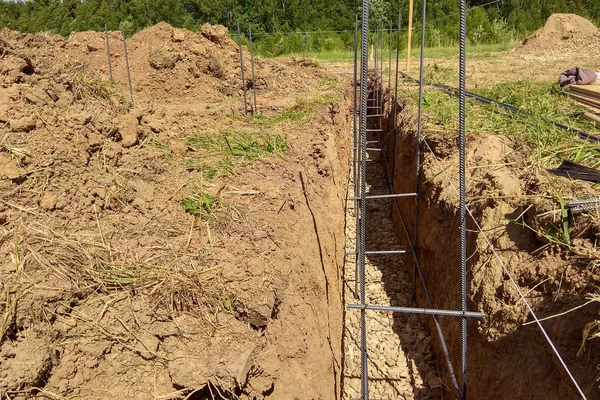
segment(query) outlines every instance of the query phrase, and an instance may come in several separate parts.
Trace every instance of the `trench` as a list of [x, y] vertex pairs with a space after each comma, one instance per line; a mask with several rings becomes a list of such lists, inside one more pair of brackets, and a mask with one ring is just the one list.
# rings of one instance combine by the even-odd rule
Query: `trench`
[[[386, 312], [367, 311], [367, 329], [369, 398], [382, 399], [443, 399], [443, 383], [440, 377], [440, 370], [431, 346], [432, 338], [427, 328], [416, 315], [397, 314]], [[366, 303], [380, 305], [404, 306], [412, 304], [412, 283], [405, 254], [367, 254], [365, 271]], [[403, 245], [396, 234], [391, 211], [392, 207], [391, 198], [372, 199], [367, 203], [366, 226], [366, 250], [401, 250]], [[342, 378], [343, 399], [360, 398], [360, 314], [358, 310], [347, 310], [345, 314], [343, 343], [344, 359]], [[344, 268], [344, 300], [346, 308], [349, 304], [357, 303], [355, 281], [355, 259], [356, 225], [353, 200], [348, 200], [346, 214], [346, 260]], [[389, 194], [386, 166], [381, 152], [369, 151], [367, 161], [367, 195]], [[372, 118], [368, 128], [375, 130], [387, 124], [389, 116], [382, 118]], [[377, 131], [369, 132], [368, 143], [374, 143], [379, 140]], [[353, 196], [351, 172], [348, 197]]]
[[[580, 398], [535, 324], [514, 326], [514, 310], [519, 304], [501, 303], [493, 308], [484, 301], [484, 292], [500, 299], [509, 289], [508, 279], [488, 254], [489, 250], [483, 243], [474, 221], [468, 218], [467, 225], [468, 271], [467, 279], [468, 297], [468, 311], [485, 311], [486, 317], [482, 320], [468, 320], [468, 373], [467, 398], [497, 400], [509, 398], [541, 400], [559, 398], [573, 400]], [[444, 137], [424, 133], [428, 144], [420, 143], [421, 163], [416, 247], [419, 261], [435, 307], [439, 309], [459, 310], [461, 306], [460, 293], [459, 216], [457, 203], [442, 194], [447, 188], [447, 181], [434, 178], [442, 173], [434, 161], [431, 151], [450, 169], [458, 151], [456, 137], [451, 133]], [[416, 185], [416, 110], [397, 103], [398, 128], [395, 137], [391, 135], [383, 136], [385, 147], [390, 149], [394, 193], [414, 192]], [[590, 390], [588, 399], [599, 399], [598, 395], [591, 392], [598, 372], [584, 367], [584, 363], [596, 365], [597, 355], [587, 360], [577, 360], [575, 356], [580, 339], [583, 324], [574, 316], [563, 321], [550, 321], [545, 325], [577, 380]], [[398, 207], [387, 204], [383, 211], [392, 221], [391, 236], [401, 248], [408, 246], [403, 225], [412, 233], [415, 228], [415, 204], [413, 198], [396, 198]], [[418, 316], [418, 320], [426, 332], [432, 332], [430, 347], [441, 382], [443, 398], [456, 398], [440, 341], [431, 316]], [[459, 382], [461, 351], [460, 318], [440, 317], [439, 321], [447, 343], [450, 357]], [[510, 233], [509, 216], [483, 219], [496, 208], [502, 210], [499, 204], [470, 205], [474, 217], [488, 233], [492, 230]], [[415, 306], [429, 308], [422, 284], [413, 275], [412, 259], [404, 255], [400, 282], [416, 280]], [[534, 239], [528, 235], [528, 249], [504, 249], [500, 256], [514, 262], [517, 250], [529, 254], [536, 248]], [[467, 154], [474, 153], [488, 138], [479, 138], [467, 142]], [[504, 333], [494, 336], [489, 333], [491, 325]], [[501, 274], [498, 282], [490, 278], [491, 274]], [[388, 106], [383, 121], [392, 117]], [[471, 184], [467, 178], [468, 191]], [[487, 160], [491, 165], [496, 160]]]

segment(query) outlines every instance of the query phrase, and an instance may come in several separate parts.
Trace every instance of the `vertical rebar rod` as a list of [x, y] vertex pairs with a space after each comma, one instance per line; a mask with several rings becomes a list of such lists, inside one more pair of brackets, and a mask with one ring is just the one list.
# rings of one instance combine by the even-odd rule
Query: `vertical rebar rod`
[[[465, 165], [466, 161], [465, 156], [465, 131], [466, 105], [465, 101], [466, 89], [466, 36], [467, 32], [466, 7], [466, 0], [460, 0], [460, 38], [459, 61], [459, 172], [460, 180], [459, 184], [460, 198], [460, 260], [461, 282], [461, 303], [463, 314], [467, 310], [467, 270], [466, 266], [467, 260], [466, 235], [466, 190]], [[467, 392], [467, 318], [463, 315], [461, 322], [461, 344], [462, 366], [461, 372], [462, 378], [462, 400], [466, 400]]]
[[251, 56], [251, 66], [252, 76], [253, 98], [253, 115], [257, 115], [258, 114], [257, 103], [256, 91], [255, 70], [255, 61], [253, 49], [253, 42], [252, 37], [251, 24], [249, 24], [249, 49]]
[[[422, 9], [420, 56], [419, 77], [419, 97], [417, 129], [416, 148], [416, 162], [415, 185], [415, 193], [419, 194], [420, 188], [420, 161], [421, 156], [420, 149], [420, 145], [422, 134], [422, 119], [424, 76], [424, 62], [425, 40], [426, 16], [426, 9], [427, 1], [423, 0]], [[418, 247], [418, 229], [419, 219], [418, 194], [414, 200], [414, 206], [415, 222], [413, 232], [414, 241], [413, 242], [416, 250]], [[413, 268], [413, 279], [412, 286], [414, 300], [416, 296], [416, 265]]]
[[105, 39], [107, 55], [108, 60], [109, 74], [110, 79], [111, 83], [114, 83], [113, 78], [110, 48], [109, 39], [108, 35], [107, 24], [105, 24]]
[[128, 82], [130, 93], [132, 105], [135, 105], [133, 95], [132, 84], [131, 79], [130, 68], [129, 64], [127, 47], [126, 38], [124, 27], [124, 25], [121, 25], [121, 30], [123, 39], [124, 47], [124, 51], [126, 63]]
[[[380, 95], [381, 99], [380, 104], [380, 110], [379, 114], [383, 114], [384, 104], [384, 75], [383, 68], [384, 64], [385, 36], [385, 31], [384, 22], [382, 19], [381, 24], [381, 29], [380, 52], [380, 74], [381, 86]], [[379, 118], [380, 121], [379, 128], [383, 128], [383, 118]]]
[[374, 77], [373, 92], [373, 103], [375, 103], [374, 107], [379, 107], [379, 92], [377, 82], [379, 82], [379, 78], [377, 73], [379, 68], [379, 65], [377, 61], [377, 55], [378, 51], [377, 51], [379, 43], [379, 30], [375, 28], [375, 35], [373, 38], [373, 71]]
[[238, 39], [239, 51], [240, 55], [241, 77], [243, 93], [244, 101], [244, 115], [247, 116], [247, 98], [246, 87], [244, 67], [243, 56], [240, 25], [239, 24], [239, 19], [237, 22]]
[[310, 55], [310, 41], [309, 34], [307, 33], [305, 34], [306, 38], [306, 57], [308, 58]]
[[21, 31], [19, 29], [19, 36], [21, 42], [23, 40], [23, 36]]
[[[361, 77], [360, 81], [361, 87], [361, 119], [360, 123], [361, 149], [360, 151], [361, 155], [360, 171], [361, 179], [360, 202], [361, 216], [360, 225], [361, 229], [358, 250], [359, 254], [360, 272], [360, 301], [361, 305], [365, 306], [365, 266], [366, 258], [365, 254], [366, 206], [366, 152], [367, 130], [367, 93], [368, 65], [368, 44], [369, 22], [369, 0], [363, 0], [362, 15], [362, 44], [361, 67]], [[366, 323], [366, 311], [363, 307], [360, 314], [361, 352], [361, 400], [368, 400], [369, 396], [368, 387], [368, 357]]]
[[[358, 13], [355, 17], [354, 36], [354, 62], [353, 85], [353, 160], [355, 160], [352, 165], [353, 173], [354, 196], [356, 200], [354, 202], [355, 224], [356, 235], [355, 248], [358, 243], [359, 237], [359, 229], [358, 190], [359, 186], [358, 179], [358, 171], [359, 165], [356, 160], [359, 160], [358, 156], [359, 150], [359, 143], [357, 121], [357, 116], [359, 112], [357, 109], [357, 72], [358, 56], [357, 52], [358, 48]], [[359, 289], [358, 252], [355, 252], [355, 296], [358, 298]]]
[[3, 35], [5, 41], [7, 38], [7, 34], [5, 26], [3, 29]]
[[397, 44], [396, 55], [395, 80], [394, 98], [393, 119], [393, 126], [392, 130], [393, 138], [393, 143], [391, 169], [391, 174], [390, 178], [391, 182], [391, 188], [393, 192], [394, 186], [395, 167], [396, 151], [396, 138], [397, 134], [396, 130], [397, 126], [397, 110], [398, 102], [397, 98], [398, 94], [398, 86], [399, 64], [400, 41], [401, 23], [401, 10], [399, 7], [398, 16], [398, 25], [397, 29], [398, 35], [396, 43]]
[[[393, 24], [393, 20], [391, 17], [390, 21], [389, 32], [389, 44], [388, 73], [388, 87], [390, 106], [390, 113], [391, 111], [391, 101], [392, 99], [391, 84], [392, 56], [392, 40]], [[390, 122], [391, 120], [388, 116], [387, 123], [387, 131], [389, 131], [385, 133], [389, 133], [390, 129]]]

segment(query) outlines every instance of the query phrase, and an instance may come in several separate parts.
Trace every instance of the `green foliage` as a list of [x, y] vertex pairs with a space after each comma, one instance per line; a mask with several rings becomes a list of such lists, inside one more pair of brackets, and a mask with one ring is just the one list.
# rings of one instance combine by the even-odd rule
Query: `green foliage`
[[201, 184], [197, 189], [188, 195], [181, 203], [184, 211], [190, 214], [200, 216], [213, 216], [215, 210], [219, 203], [220, 196], [220, 191], [215, 195], [210, 194]]
[[[216, 0], [209, 2], [200, 0], [87, 0], [34, 0], [19, 2], [0, 2], [0, 25], [30, 33], [48, 31], [66, 36], [72, 31], [103, 30], [105, 23], [111, 31], [123, 26], [127, 36], [163, 20], [175, 26], [198, 31], [204, 22], [224, 24], [234, 33], [238, 19], [244, 32], [252, 25], [257, 53], [266, 56], [352, 50], [354, 21], [356, 13], [360, 14], [360, 3], [343, 0], [320, 1], [312, 0], [307, 1], [293, 0], [282, 2], [274, 0]], [[468, 37], [472, 44], [500, 43], [524, 37], [540, 27], [553, 12], [575, 12], [596, 22], [600, 21], [600, 8], [595, 0], [551, 0], [537, 1], [507, 0], [490, 5], [488, 0], [470, 0], [468, 4]], [[427, 21], [426, 40], [428, 46], [439, 47], [455, 45], [458, 38], [458, 9], [456, 0], [429, 0], [427, 7]], [[371, 0], [371, 28], [380, 27], [383, 22], [387, 31], [392, 20], [395, 25], [399, 10], [404, 16], [400, 43], [405, 43], [409, 2], [397, 0]], [[415, 33], [420, 32], [421, 2], [417, 1], [414, 6]], [[418, 45], [420, 34], [414, 34], [414, 46]]]

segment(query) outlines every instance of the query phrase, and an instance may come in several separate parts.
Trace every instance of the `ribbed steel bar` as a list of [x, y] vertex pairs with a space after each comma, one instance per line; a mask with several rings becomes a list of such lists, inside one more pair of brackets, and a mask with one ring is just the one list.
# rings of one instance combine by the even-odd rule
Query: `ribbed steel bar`
[[[421, 160], [420, 145], [422, 134], [422, 120], [423, 98], [423, 84], [419, 83], [418, 115], [417, 127], [416, 150], [416, 163], [415, 186], [415, 192], [419, 193], [420, 187], [420, 162]], [[420, 56], [419, 72], [420, 82], [423, 82], [424, 70], [425, 33], [426, 27], [426, 13], [427, 1], [423, 0], [422, 9]], [[415, 198], [414, 206], [415, 222], [413, 231], [414, 243], [418, 249], [418, 233], [419, 215], [418, 198]], [[416, 295], [416, 272], [413, 268], [413, 300]]]
[[378, 51], [377, 51], [379, 43], [379, 29], [375, 29], [375, 35], [373, 38], [373, 71], [374, 77], [373, 82], [374, 80], [373, 87], [373, 99], [375, 104], [376, 105], [370, 108], [379, 110], [379, 93], [378, 86], [377, 82], [379, 82], [379, 76], [378, 71], [379, 64], [377, 60]]
[[243, 93], [244, 101], [244, 115], [247, 116], [247, 98], [246, 87], [244, 67], [243, 56], [240, 25], [239, 24], [239, 20], [237, 21], [238, 41], [240, 58], [241, 72], [241, 77]]
[[[384, 22], [382, 19], [381, 24], [381, 29], [380, 52], [380, 76], [381, 80], [380, 87], [381, 88], [380, 93], [381, 100], [380, 101], [380, 112], [383, 113], [384, 107], [384, 74], [383, 69], [384, 61], [385, 39], [385, 31]], [[382, 127], [384, 122], [381, 120], [379, 126]]]
[[128, 81], [132, 105], [136, 104], [134, 102], [132, 86], [130, 70], [129, 62], [128, 58], [127, 43], [124, 27], [124, 25], [121, 25], [121, 29], [123, 40], [125, 57], [127, 73]]
[[[358, 14], [355, 15], [354, 40], [354, 55], [353, 88], [353, 159], [358, 159], [359, 148], [358, 125], [357, 116], [359, 115], [357, 96], [358, 51]], [[358, 199], [359, 192], [358, 169], [356, 162], [352, 167], [353, 173], [354, 197]], [[356, 244], [359, 240], [359, 219], [358, 200], [355, 200], [354, 203]], [[355, 295], [358, 299], [359, 287], [358, 289], [359, 281], [358, 277], [359, 271], [358, 252], [355, 252]]]
[[107, 27], [107, 24], [105, 24], [105, 39], [107, 54], [109, 71], [109, 75], [111, 83], [113, 83], [113, 77], [112, 68], [111, 57], [109, 39]]
[[[460, 261], [461, 283], [461, 306], [464, 314], [466, 312], [467, 306], [467, 269], [466, 265], [467, 261], [466, 234], [466, 174], [465, 133], [466, 103], [466, 46], [467, 36], [466, 4], [466, 0], [460, 0], [460, 38], [459, 61], [459, 180], [460, 223]], [[461, 370], [462, 380], [462, 400], [466, 400], [467, 392], [467, 318], [463, 317], [461, 321], [461, 346], [462, 366]], [[419, 78], [422, 82], [423, 77]]]
[[[361, 187], [360, 194], [362, 198], [360, 202], [360, 210], [361, 214], [360, 227], [360, 239], [358, 243], [360, 280], [360, 304], [365, 306], [365, 266], [366, 260], [365, 249], [366, 239], [365, 235], [366, 229], [366, 167], [367, 115], [367, 91], [368, 69], [368, 44], [369, 22], [369, 0], [363, 0], [362, 5], [362, 36], [361, 73], [360, 83], [361, 85], [361, 110], [360, 131], [361, 141], [360, 145], [361, 149], [360, 178]], [[361, 352], [360, 356], [361, 366], [361, 396], [362, 400], [369, 400], [368, 371], [368, 356], [366, 322], [366, 310], [360, 310], [360, 336]]]
[[401, 19], [401, 9], [399, 9], [398, 14], [397, 40], [396, 43], [397, 46], [396, 51], [395, 84], [394, 95], [393, 122], [393, 148], [394, 154], [392, 158], [391, 174], [394, 175], [395, 171], [395, 165], [396, 139], [397, 133], [396, 131], [397, 125], [398, 87], [399, 58], [400, 47]]
[[[365, 251], [365, 254], [370, 255], [379, 255], [398, 254], [406, 254], [412, 252], [409, 250], [385, 250], [383, 251]], [[347, 252], [346, 255], [351, 255], [358, 254], [358, 252]]]
[[255, 59], [253, 49], [253, 42], [252, 35], [251, 24], [249, 24], [249, 49], [251, 57], [251, 70], [252, 76], [253, 98], [253, 115], [257, 115], [258, 114], [257, 103], [256, 88], [255, 73]]
[[412, 314], [432, 315], [452, 317], [471, 318], [482, 318], [486, 315], [481, 312], [464, 312], [460, 310], [431, 309], [427, 308], [405, 307], [378, 305], [349, 304], [348, 309], [354, 309], [376, 311], [392, 312]]

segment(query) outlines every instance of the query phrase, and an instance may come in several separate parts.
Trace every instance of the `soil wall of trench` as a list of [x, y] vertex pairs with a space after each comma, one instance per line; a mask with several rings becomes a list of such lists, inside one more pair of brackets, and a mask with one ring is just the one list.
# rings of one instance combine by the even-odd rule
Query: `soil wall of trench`
[[[468, 218], [468, 310], [485, 312], [484, 320], [468, 320], [468, 397], [472, 399], [575, 399], [579, 398], [536, 324], [522, 324], [530, 320], [526, 308], [481, 234], [477, 233], [473, 220]], [[436, 308], [459, 310], [461, 305], [458, 196], [429, 150], [422, 142], [420, 184], [418, 203], [419, 212], [417, 250], [424, 276]], [[510, 221], [524, 211], [524, 207], [507, 200], [471, 201], [469, 207], [509, 269], [525, 293], [530, 289], [523, 284], [526, 271], [538, 271], [546, 263], [552, 263], [552, 258], [534, 259], [531, 254], [541, 246], [534, 234]], [[468, 171], [467, 175], [468, 199], [480, 197], [507, 198], [524, 194], [526, 184], [516, 171], [504, 166], [493, 168], [478, 168], [473, 166], [501, 165], [503, 156], [517, 147], [505, 138], [495, 136], [467, 138]], [[577, 357], [583, 328], [597, 310], [587, 310], [592, 314], [571, 313], [560, 319], [543, 322], [569, 367], [590, 398], [600, 398], [596, 387], [592, 389], [596, 376], [597, 352], [589, 349], [583, 357]], [[389, 134], [384, 144], [392, 150], [394, 193], [414, 192], [416, 185], [416, 152], [415, 111], [399, 106], [400, 127], [395, 138]], [[425, 132], [427, 142], [454, 182], [458, 182], [458, 137], [429, 135]], [[440, 321], [449, 349], [452, 362], [460, 385], [461, 336], [459, 318], [441, 317]], [[422, 319], [432, 333], [434, 354], [442, 371], [449, 398], [454, 398], [450, 376], [432, 318], [425, 315]], [[413, 232], [415, 221], [414, 198], [399, 198], [398, 205], [409, 232]], [[556, 298], [543, 292], [527, 296], [537, 311], [543, 313]], [[398, 237], [408, 246], [397, 209], [392, 204], [392, 214]], [[418, 306], [428, 307], [422, 285], [417, 274], [416, 302]], [[407, 258], [406, 267], [412, 272], [412, 260]]]

